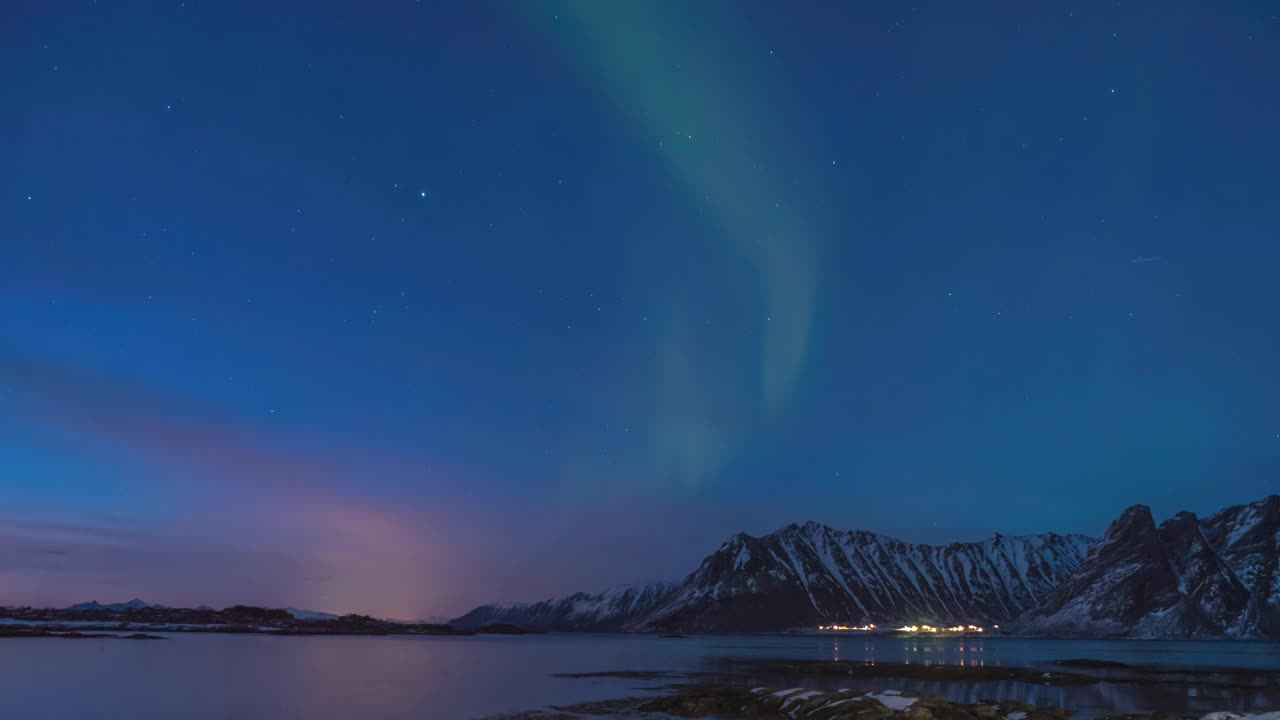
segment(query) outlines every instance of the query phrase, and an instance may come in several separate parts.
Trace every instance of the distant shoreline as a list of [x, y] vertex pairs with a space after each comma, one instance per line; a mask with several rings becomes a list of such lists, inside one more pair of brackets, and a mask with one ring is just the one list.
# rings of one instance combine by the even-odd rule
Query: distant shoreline
[[237, 605], [220, 610], [154, 607], [115, 609], [98, 608], [88, 609], [0, 608], [0, 637], [81, 637], [88, 633], [132, 633], [147, 632], [237, 634], [255, 634], [277, 636], [358, 635], [371, 636], [396, 635], [470, 636], [477, 635], [521, 635], [533, 632], [514, 625], [498, 623], [472, 628], [463, 628], [437, 623], [404, 623], [355, 614], [321, 618], [297, 618], [288, 610]]
[[797, 629], [760, 632], [708, 632], [551, 630], [531, 629], [504, 622], [471, 627], [444, 623], [416, 623], [382, 619], [358, 614], [319, 617], [295, 616], [290, 610], [237, 605], [220, 610], [151, 606], [117, 609], [104, 608], [83, 609], [63, 608], [0, 607], [0, 638], [17, 636], [30, 637], [34, 631], [65, 637], [73, 633], [127, 633], [150, 632], [221, 634], [253, 634], [283, 636], [359, 635], [367, 636], [396, 635], [451, 636], [553, 634], [562, 635], [663, 637], [675, 640], [691, 637], [787, 637], [849, 640], [880, 638], [931, 640], [1139, 641], [1144, 642], [1215, 642], [1275, 644], [1276, 640], [1257, 638], [1194, 637], [1186, 638], [1140, 638], [1119, 636], [1061, 635], [1030, 635], [1001, 632], [909, 632], [897, 629], [866, 631], [842, 631]]

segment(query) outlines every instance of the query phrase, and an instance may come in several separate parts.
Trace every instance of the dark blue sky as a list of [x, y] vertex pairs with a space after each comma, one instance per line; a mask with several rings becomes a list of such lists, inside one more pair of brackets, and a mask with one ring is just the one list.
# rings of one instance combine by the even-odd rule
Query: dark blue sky
[[1205, 512], [1274, 492], [1280, 475], [1279, 95], [1280, 23], [1272, 3], [813, 3], [580, 3], [7, 2], [0, 11], [0, 581], [0, 604], [144, 598], [174, 604], [252, 602], [416, 616], [627, 581], [678, 578], [729, 534], [811, 519], [923, 541], [973, 540], [994, 532], [1097, 532], [1128, 503]]

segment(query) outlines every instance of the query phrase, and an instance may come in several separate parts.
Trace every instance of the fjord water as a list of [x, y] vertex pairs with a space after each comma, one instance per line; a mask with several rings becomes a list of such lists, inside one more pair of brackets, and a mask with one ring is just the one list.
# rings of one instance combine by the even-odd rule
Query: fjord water
[[[435, 718], [465, 719], [568, 703], [646, 694], [669, 681], [626, 678], [562, 678], [554, 674], [630, 670], [717, 671], [724, 658], [780, 657], [991, 666], [1047, 667], [1055, 659], [1084, 658], [1201, 668], [1280, 668], [1280, 645], [1248, 642], [1078, 641], [934, 638], [928, 639], [740, 636], [674, 637], [560, 634], [554, 635], [453, 637], [288, 637], [174, 634], [161, 641], [26, 639], [0, 639], [0, 718], [133, 720], [212, 719], [420, 720]], [[1280, 707], [1280, 698], [1273, 693], [1178, 686], [1157, 688], [1105, 683], [1086, 687], [1055, 687], [1013, 682], [948, 684], [886, 679], [882, 687], [912, 688], [966, 702], [991, 697], [1065, 706], [1083, 715], [1161, 710], [1194, 716], [1215, 709], [1256, 710]]]

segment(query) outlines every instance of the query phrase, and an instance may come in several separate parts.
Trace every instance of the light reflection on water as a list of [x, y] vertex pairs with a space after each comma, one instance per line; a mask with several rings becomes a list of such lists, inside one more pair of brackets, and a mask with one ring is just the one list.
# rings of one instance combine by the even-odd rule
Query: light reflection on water
[[[926, 666], [937, 665], [956, 665], [964, 667], [986, 667], [983, 639], [945, 638], [906, 638], [899, 641], [903, 643], [900, 653], [892, 654], [893, 660], [881, 658], [881, 662], [892, 661]], [[862, 643], [862, 662], [876, 664], [878, 656], [884, 655], [886, 647], [891, 647], [892, 638], [865, 638]], [[998, 660], [994, 665], [999, 666]]]
[[[108, 720], [190, 720], [310, 718], [316, 720], [386, 720], [463, 719], [581, 701], [629, 696], [669, 681], [610, 678], [566, 679], [551, 674], [628, 670], [715, 671], [725, 657], [859, 660], [870, 663], [963, 664], [967, 666], [1044, 666], [1053, 659], [1088, 657], [1140, 664], [1171, 664], [1201, 667], [1280, 668], [1280, 645], [1259, 643], [1042, 641], [1004, 639], [819, 637], [692, 637], [680, 639], [649, 636], [576, 635], [449, 637], [272, 637], [178, 634], [165, 641], [77, 640], [0, 640], [0, 719], [51, 720], [80, 717]], [[1111, 683], [1065, 688], [1015, 682], [944, 683], [885, 678], [878, 686], [914, 689], [960, 701], [1003, 698], [1089, 710], [1127, 711], [1161, 709], [1197, 714], [1202, 710], [1280, 708], [1280, 699], [1267, 693], [1206, 688], [1143, 688]]]
[[[1053, 660], [1077, 658], [1108, 660], [1131, 664], [1195, 669], [1280, 668], [1280, 645], [1274, 643], [1143, 641], [1026, 640], [1002, 638], [866, 637], [829, 637], [831, 660], [861, 661], [872, 666], [888, 663], [924, 666], [953, 665], [964, 667], [1029, 667], [1038, 669], [1079, 672], [1114, 678], [1119, 671], [1065, 668], [1051, 664]], [[974, 703], [986, 700], [1012, 699], [1036, 705], [1048, 705], [1072, 709], [1081, 719], [1101, 714], [1160, 711], [1195, 717], [1216, 710], [1255, 712], [1280, 708], [1280, 678], [1256, 688], [1222, 687], [1215, 685], [1194, 684], [1187, 675], [1175, 678], [1184, 682], [1154, 685], [1120, 681], [1105, 681], [1090, 685], [1059, 686], [1016, 680], [935, 681], [887, 676], [882, 678], [858, 678], [856, 686], [889, 687], [943, 697], [955, 702]], [[764, 677], [753, 678], [750, 683], [783, 684], [833, 690], [855, 682], [838, 677]], [[719, 659], [708, 659], [704, 667], [713, 673], [741, 668], [723, 660], [728, 654]]]

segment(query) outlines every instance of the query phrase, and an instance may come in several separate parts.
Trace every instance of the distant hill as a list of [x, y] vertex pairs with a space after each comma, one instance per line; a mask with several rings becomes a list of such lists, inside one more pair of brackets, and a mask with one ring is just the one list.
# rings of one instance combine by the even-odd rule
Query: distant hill
[[669, 597], [676, 587], [673, 583], [655, 583], [643, 585], [620, 585], [598, 594], [578, 593], [566, 597], [546, 600], [539, 602], [481, 606], [448, 623], [458, 628], [474, 628], [498, 624], [509, 624], [536, 631], [549, 630], [616, 631], [642, 622], [657, 604]]
[[338, 618], [338, 615], [329, 613], [305, 610], [289, 607], [285, 610], [296, 619], [301, 620], [332, 620]]
[[147, 608], [160, 609], [166, 609], [166, 606], [158, 604], [151, 604], [137, 598], [135, 598], [129, 601], [120, 603], [102, 604], [95, 601], [80, 603], [69, 606], [64, 609], [75, 611], [100, 610], [122, 611], [123, 610], [134, 610]]

